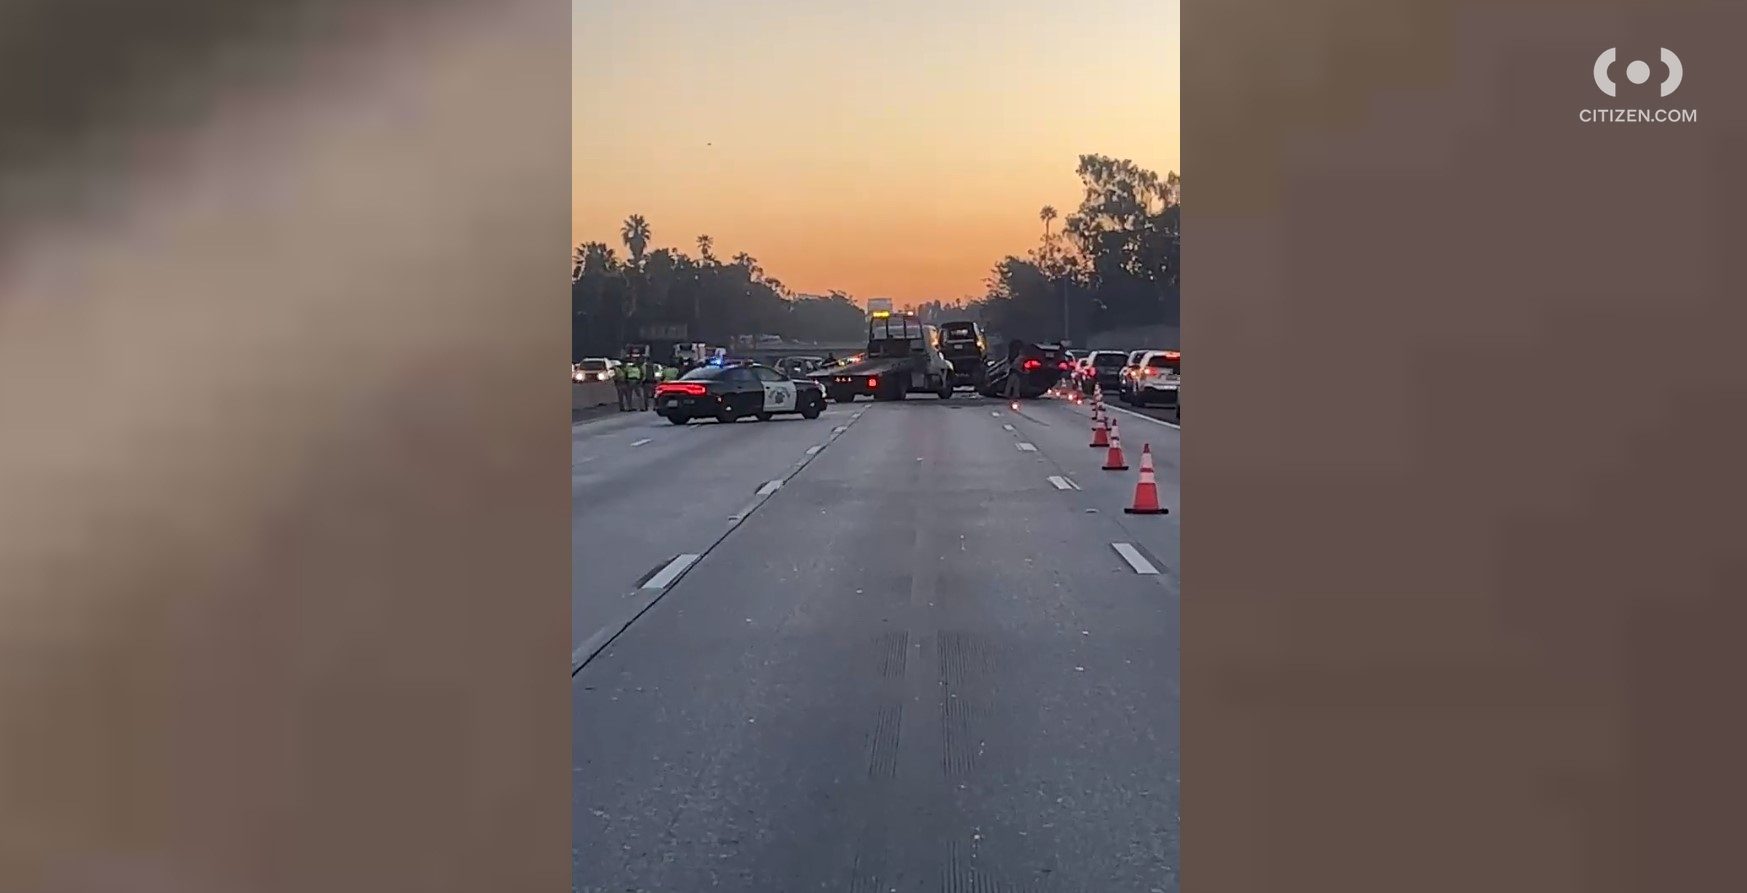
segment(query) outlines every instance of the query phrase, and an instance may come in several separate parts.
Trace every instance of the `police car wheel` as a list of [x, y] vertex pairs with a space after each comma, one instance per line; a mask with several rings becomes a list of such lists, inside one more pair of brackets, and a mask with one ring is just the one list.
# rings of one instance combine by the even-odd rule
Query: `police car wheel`
[[819, 418], [822, 413], [823, 407], [823, 401], [821, 397], [808, 402], [801, 410], [800, 414], [806, 419], [810, 420]]
[[666, 417], [671, 424], [683, 426], [689, 422], [689, 418], [682, 415], [671, 415]]
[[760, 422], [765, 422], [771, 420], [774, 414], [770, 412], [759, 412], [754, 415], [755, 419]]
[[715, 418], [719, 423], [726, 424], [734, 423], [739, 419], [739, 415], [736, 409], [730, 405], [725, 405], [716, 413]]

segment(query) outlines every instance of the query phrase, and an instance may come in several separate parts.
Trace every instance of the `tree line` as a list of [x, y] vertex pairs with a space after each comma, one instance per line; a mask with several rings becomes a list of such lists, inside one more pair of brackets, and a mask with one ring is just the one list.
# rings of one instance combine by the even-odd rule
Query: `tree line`
[[[1130, 161], [1099, 155], [1082, 155], [1076, 168], [1083, 187], [1079, 206], [1064, 218], [1053, 205], [1040, 208], [1041, 241], [1023, 256], [1009, 255], [993, 265], [981, 297], [926, 302], [913, 308], [930, 321], [970, 317], [1001, 336], [1043, 341], [1068, 337], [1081, 344], [1090, 334], [1122, 327], [1179, 323], [1181, 177], [1173, 171], [1162, 176]], [[616, 245], [594, 240], [575, 247], [572, 259], [573, 355], [616, 355], [621, 344], [663, 337], [719, 344], [742, 334], [772, 334], [804, 341], [855, 341], [865, 336], [864, 312], [851, 295], [835, 290], [824, 296], [798, 296], [744, 251], [721, 259], [710, 235], [696, 236], [693, 252], [673, 247], [654, 247], [655, 230], [642, 215], [632, 214], [621, 225]]]

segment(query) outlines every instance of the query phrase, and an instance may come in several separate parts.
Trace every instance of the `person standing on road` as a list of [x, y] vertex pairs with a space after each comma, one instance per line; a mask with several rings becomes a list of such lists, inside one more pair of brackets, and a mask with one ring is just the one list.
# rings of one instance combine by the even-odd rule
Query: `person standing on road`
[[613, 377], [614, 385], [619, 404], [619, 411], [624, 412], [631, 410], [631, 398], [628, 363], [621, 362], [613, 367]]
[[1007, 362], [1007, 376], [1004, 391], [1004, 398], [1016, 402], [1020, 397], [1020, 381], [1019, 377], [1021, 358], [1024, 348], [1024, 341], [1016, 339], [1009, 342]]
[[653, 409], [655, 388], [661, 378], [661, 367], [651, 358], [644, 358], [644, 375], [642, 383], [640, 398], [640, 411], [648, 411]]
[[625, 371], [627, 382], [625, 411], [633, 411], [638, 410], [642, 395], [642, 384], [645, 367], [641, 360], [628, 357], [621, 367]]

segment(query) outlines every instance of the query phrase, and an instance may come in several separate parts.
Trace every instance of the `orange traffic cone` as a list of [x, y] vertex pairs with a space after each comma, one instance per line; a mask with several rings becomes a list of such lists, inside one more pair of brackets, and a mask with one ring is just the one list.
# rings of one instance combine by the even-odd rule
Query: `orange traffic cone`
[[1093, 438], [1089, 446], [1093, 448], [1107, 448], [1109, 444], [1108, 433], [1105, 422], [1101, 417], [1094, 415], [1092, 429]]
[[1109, 448], [1106, 461], [1102, 468], [1103, 470], [1124, 471], [1129, 469], [1121, 447], [1119, 429], [1114, 419], [1112, 419], [1109, 426]]
[[1160, 505], [1152, 457], [1150, 450], [1150, 443], [1145, 443], [1143, 447], [1139, 476], [1132, 505], [1123, 509], [1126, 514], [1167, 514], [1168, 510]]

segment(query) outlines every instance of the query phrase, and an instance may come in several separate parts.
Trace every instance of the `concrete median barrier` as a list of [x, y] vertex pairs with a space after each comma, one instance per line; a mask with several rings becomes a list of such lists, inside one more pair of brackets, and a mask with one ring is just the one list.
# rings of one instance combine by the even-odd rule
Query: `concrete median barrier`
[[593, 382], [579, 383], [573, 382], [572, 397], [572, 412], [573, 420], [583, 415], [593, 414], [602, 406], [617, 406], [617, 396], [613, 382]]

